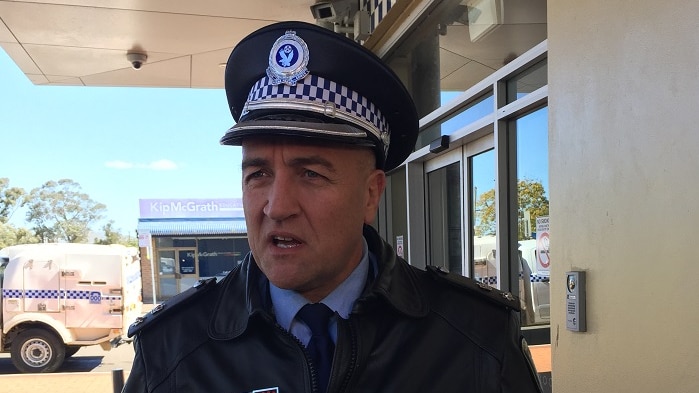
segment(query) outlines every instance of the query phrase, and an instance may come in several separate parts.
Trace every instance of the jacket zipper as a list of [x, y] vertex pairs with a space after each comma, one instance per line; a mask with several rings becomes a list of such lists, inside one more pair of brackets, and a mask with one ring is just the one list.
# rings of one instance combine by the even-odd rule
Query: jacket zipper
[[[339, 392], [350, 392], [350, 381], [353, 373], [357, 366], [358, 357], [357, 330], [350, 315], [350, 318], [345, 322], [340, 318], [338, 321], [338, 327], [349, 328], [350, 336], [350, 344], [351, 352], [349, 366], [346, 371], [345, 376], [340, 387]], [[338, 337], [342, 337], [342, 335], [338, 333]]]
[[296, 342], [301, 349], [306, 359], [309, 369], [311, 377], [311, 391], [314, 393], [318, 393], [319, 391], [318, 372], [313, 362], [307, 349], [299, 339], [285, 329], [275, 321], [268, 318], [269, 321], [284, 335], [288, 337], [295, 342]]

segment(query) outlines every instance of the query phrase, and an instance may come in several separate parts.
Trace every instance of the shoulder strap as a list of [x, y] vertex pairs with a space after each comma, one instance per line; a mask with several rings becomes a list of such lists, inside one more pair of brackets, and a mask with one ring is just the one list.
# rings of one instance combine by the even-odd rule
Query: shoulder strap
[[520, 304], [518, 298], [509, 292], [499, 290], [486, 284], [464, 276], [446, 271], [442, 267], [432, 266], [428, 266], [426, 270], [430, 273], [432, 277], [438, 281], [442, 281], [458, 288], [460, 288], [484, 299], [520, 312]]
[[205, 279], [200, 280], [190, 288], [183, 292], [155, 306], [151, 311], [140, 317], [136, 318], [135, 322], [128, 328], [128, 337], [132, 337], [141, 331], [154, 324], [158, 319], [170, 314], [175, 310], [182, 307], [185, 304], [199, 297], [211, 289], [215, 287], [216, 282], [216, 278]]

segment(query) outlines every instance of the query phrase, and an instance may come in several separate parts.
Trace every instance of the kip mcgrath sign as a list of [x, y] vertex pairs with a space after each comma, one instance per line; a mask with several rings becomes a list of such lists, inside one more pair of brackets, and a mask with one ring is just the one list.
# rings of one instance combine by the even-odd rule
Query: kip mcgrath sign
[[194, 218], [217, 217], [231, 218], [234, 217], [243, 217], [242, 203], [242, 199], [139, 199], [140, 211], [140, 218]]

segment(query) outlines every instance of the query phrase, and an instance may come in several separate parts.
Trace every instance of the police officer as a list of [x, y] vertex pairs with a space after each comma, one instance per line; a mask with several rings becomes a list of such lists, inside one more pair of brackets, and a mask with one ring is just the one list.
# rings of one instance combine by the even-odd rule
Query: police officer
[[541, 390], [519, 329], [518, 301], [511, 295], [437, 269], [420, 270], [405, 263], [369, 224], [373, 222], [386, 181], [385, 172], [401, 164], [414, 148], [419, 122], [412, 99], [396, 75], [368, 50], [343, 36], [317, 26], [299, 22], [283, 22], [264, 27], [241, 41], [232, 52], [226, 66], [225, 89], [235, 124], [221, 139], [221, 144], [242, 146], [243, 202], [251, 254], [221, 282], [207, 281], [169, 300], [130, 328], [137, 355], [123, 392], [470, 392], [529, 393]]

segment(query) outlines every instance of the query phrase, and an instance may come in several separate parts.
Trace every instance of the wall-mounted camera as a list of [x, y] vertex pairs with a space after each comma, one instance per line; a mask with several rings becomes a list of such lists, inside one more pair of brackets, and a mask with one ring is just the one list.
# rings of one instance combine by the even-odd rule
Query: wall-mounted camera
[[359, 9], [359, 0], [316, 0], [315, 4], [311, 5], [310, 9], [314, 19], [319, 22], [331, 22], [335, 23], [350, 22], [354, 15]]
[[310, 7], [312, 15], [313, 15], [314, 19], [321, 21], [333, 19], [336, 15], [333, 7], [331, 1], [320, 1]]
[[143, 53], [133, 52], [128, 52], [126, 56], [128, 61], [131, 63], [131, 67], [135, 70], [139, 70], [147, 60], [147, 54]]

